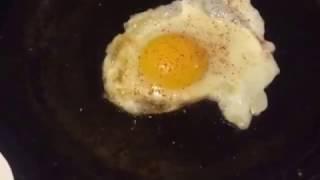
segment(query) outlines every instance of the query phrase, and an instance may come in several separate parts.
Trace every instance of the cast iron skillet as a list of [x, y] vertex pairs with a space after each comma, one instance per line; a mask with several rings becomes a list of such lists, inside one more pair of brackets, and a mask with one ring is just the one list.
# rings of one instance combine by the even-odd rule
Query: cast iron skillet
[[17, 180], [88, 180], [114, 180], [228, 180], [235, 179], [258, 180], [271, 180], [320, 179], [319, 114], [320, 92], [319, 84], [320, 72], [320, 38], [319, 17], [320, 5], [317, 1], [253, 0], [254, 5], [259, 9], [266, 21], [267, 38], [275, 42], [277, 49], [275, 56], [281, 68], [281, 73], [267, 90], [270, 104], [268, 110], [254, 120], [249, 130], [241, 131], [224, 123], [216, 104], [204, 101], [173, 113], [157, 116], [135, 118], [117, 108], [102, 98], [103, 91], [101, 75], [101, 64], [105, 55], [105, 48], [115, 35], [123, 31], [122, 24], [127, 21], [130, 15], [161, 4], [169, 3], [170, 0], [109, 1], [105, 0], [22, 0], [12, 2], [8, 11], [1, 17], [4, 21], [0, 36], [2, 70], [1, 99], [3, 105], [0, 122], [0, 148], [11, 164]]

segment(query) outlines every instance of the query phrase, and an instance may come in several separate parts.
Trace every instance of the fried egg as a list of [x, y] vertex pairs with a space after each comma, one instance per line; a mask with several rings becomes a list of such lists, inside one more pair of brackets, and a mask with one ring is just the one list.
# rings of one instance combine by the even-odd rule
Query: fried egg
[[268, 105], [265, 89], [280, 71], [273, 57], [275, 46], [264, 38], [264, 22], [259, 13], [251, 4], [249, 0], [180, 0], [132, 16], [125, 25], [125, 32], [116, 36], [106, 49], [107, 53], [103, 65], [103, 76], [106, 98], [129, 113], [136, 115], [142, 115], [159, 114], [174, 111], [187, 105], [207, 99], [216, 102], [221, 110], [226, 120], [242, 129], [248, 128], [253, 116], [258, 115], [266, 109]]

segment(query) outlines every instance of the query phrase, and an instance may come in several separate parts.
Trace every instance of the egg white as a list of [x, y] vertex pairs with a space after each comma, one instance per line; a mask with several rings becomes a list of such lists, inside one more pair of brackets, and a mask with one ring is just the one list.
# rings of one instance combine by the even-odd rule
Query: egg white
[[[272, 55], [275, 48], [273, 44], [264, 39], [264, 24], [260, 15], [251, 5], [249, 0], [183, 0], [176, 1], [171, 4], [146, 11], [133, 16], [125, 25], [125, 33], [116, 36], [107, 49], [107, 55], [104, 62], [103, 69], [104, 86], [106, 91], [106, 96], [109, 100], [132, 114], [155, 114], [173, 111], [187, 104], [193, 103], [204, 99], [208, 99], [217, 102], [227, 120], [242, 129], [248, 128], [253, 115], [258, 115], [267, 108], [268, 102], [264, 90], [280, 71]], [[166, 89], [154, 86], [142, 78], [138, 71], [139, 57], [141, 51], [149, 41], [161, 35], [175, 33], [195, 38], [200, 45], [209, 53], [209, 63], [208, 70], [201, 80], [186, 88], [175, 90]]]

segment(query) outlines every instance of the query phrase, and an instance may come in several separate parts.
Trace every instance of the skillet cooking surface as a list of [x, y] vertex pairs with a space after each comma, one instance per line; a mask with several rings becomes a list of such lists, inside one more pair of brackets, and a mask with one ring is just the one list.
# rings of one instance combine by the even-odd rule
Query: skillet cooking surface
[[254, 120], [249, 130], [240, 131], [231, 127], [223, 122], [216, 105], [209, 102], [201, 102], [176, 112], [158, 116], [135, 118], [121, 111], [102, 98], [103, 91], [101, 75], [101, 64], [105, 55], [104, 49], [115, 35], [123, 31], [122, 24], [129, 19], [129, 15], [170, 2], [170, 0], [140, 1], [116, 1], [112, 3], [106, 0], [31, 0], [26, 2], [16, 1], [11, 7], [1, 34], [0, 45], [5, 80], [1, 101], [5, 103], [4, 116], [0, 122], [0, 150], [11, 163], [17, 180], [31, 180], [44, 179], [48, 180], [65, 179], [85, 180], [89, 179], [150, 180], [191, 180], [195, 179], [208, 180], [250, 179], [287, 180], [320, 178], [319, 121], [319, 111], [320, 89], [318, 83], [320, 75], [319, 31], [320, 5], [315, 1], [286, 1], [254, 0], [255, 5], [266, 20], [267, 38], [275, 42], [277, 49], [275, 56], [281, 68], [281, 74], [267, 90], [270, 104], [268, 110]]

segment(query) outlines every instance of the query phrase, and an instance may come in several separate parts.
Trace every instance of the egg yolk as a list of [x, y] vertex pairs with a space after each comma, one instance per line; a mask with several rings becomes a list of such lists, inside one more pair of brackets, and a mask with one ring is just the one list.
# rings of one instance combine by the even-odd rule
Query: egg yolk
[[147, 44], [142, 51], [139, 57], [139, 72], [143, 75], [145, 79], [154, 84], [167, 89], [182, 89], [189, 86], [194, 83], [200, 80], [203, 76], [207, 70], [208, 66], [208, 58], [207, 51], [198, 44], [196, 40], [187, 36], [182, 35], [178, 34], [165, 34], [167, 35], [162, 35], [153, 39], [149, 42]]

